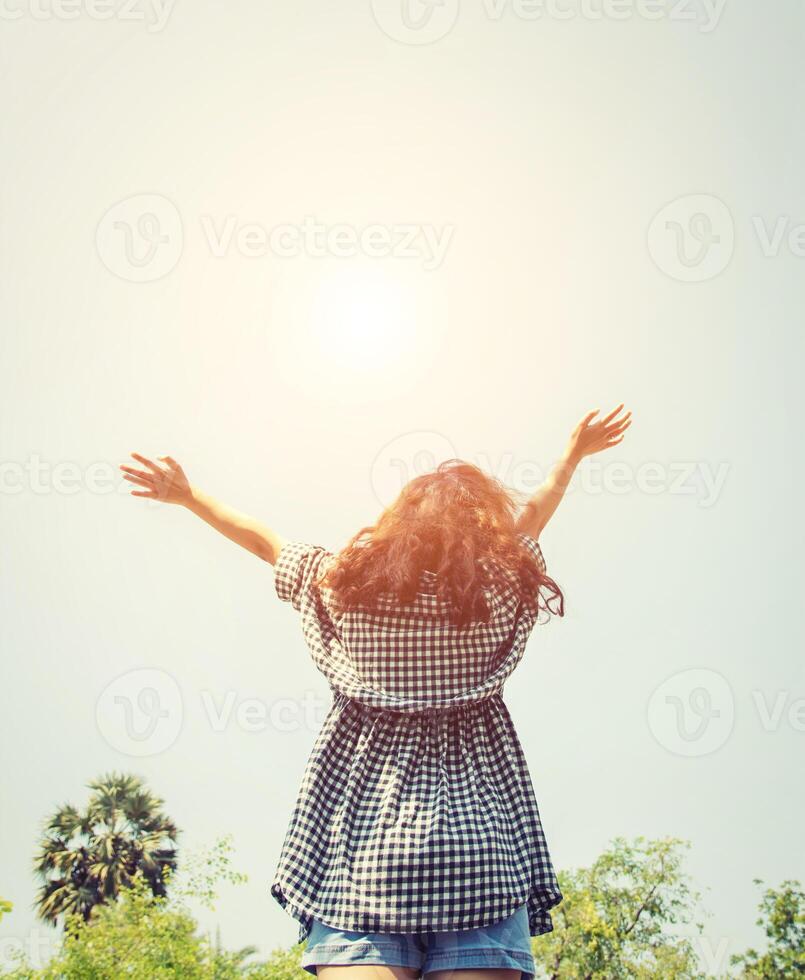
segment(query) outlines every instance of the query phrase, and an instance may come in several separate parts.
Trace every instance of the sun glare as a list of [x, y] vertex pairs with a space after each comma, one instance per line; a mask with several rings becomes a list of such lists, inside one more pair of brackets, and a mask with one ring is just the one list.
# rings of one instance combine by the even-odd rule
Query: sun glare
[[320, 282], [311, 309], [311, 341], [326, 360], [342, 369], [353, 368], [358, 371], [388, 367], [391, 363], [407, 360], [416, 346], [417, 330], [414, 299], [401, 284], [388, 277], [380, 268], [363, 267], [352, 271], [343, 268]]

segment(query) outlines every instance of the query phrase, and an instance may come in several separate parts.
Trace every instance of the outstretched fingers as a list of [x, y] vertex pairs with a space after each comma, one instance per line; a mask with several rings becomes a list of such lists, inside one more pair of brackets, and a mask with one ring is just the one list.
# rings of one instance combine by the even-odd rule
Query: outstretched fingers
[[133, 451], [131, 456], [140, 466], [120, 464], [120, 469], [125, 479], [137, 487], [137, 492], [132, 491], [133, 495], [152, 497], [172, 503], [179, 503], [189, 498], [190, 490], [189, 484], [181, 466], [172, 456], [166, 454], [156, 457], [158, 461]]
[[626, 431], [631, 424], [631, 420], [627, 420], [621, 425], [607, 433], [607, 441], [609, 445], [613, 445], [622, 440]]
[[133, 452], [130, 455], [139, 462], [148, 467], [151, 472], [156, 475], [164, 475], [164, 469], [148, 458], [137, 453]]
[[126, 474], [145, 480], [153, 481], [153, 475], [150, 471], [146, 471], [121, 464], [120, 469]]
[[138, 453], [132, 452], [131, 456], [145, 467], [145, 469], [120, 464], [124, 479], [138, 487], [145, 488], [140, 490], [132, 490], [131, 495], [155, 498], [160, 496], [159, 487], [170, 472], [159, 466], [150, 459]]
[[135, 472], [124, 472], [124, 479], [125, 479], [132, 483], [154, 489], [154, 483], [153, 479], [146, 476], [137, 475]]
[[608, 434], [617, 433], [629, 425], [632, 413], [629, 411], [624, 415], [611, 421], [604, 426], [605, 430]]
[[601, 420], [603, 425], [607, 426], [620, 412], [623, 409], [624, 405], [622, 402], [620, 405], [606, 416], [605, 418]]

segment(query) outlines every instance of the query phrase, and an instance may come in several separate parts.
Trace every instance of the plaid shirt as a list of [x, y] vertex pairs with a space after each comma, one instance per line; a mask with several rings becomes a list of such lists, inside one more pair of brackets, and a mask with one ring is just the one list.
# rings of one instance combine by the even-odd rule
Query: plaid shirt
[[[460, 629], [450, 623], [434, 587], [435, 573], [425, 571], [416, 601], [406, 608], [385, 595], [374, 609], [336, 613], [326, 590], [312, 585], [332, 553], [314, 545], [290, 541], [282, 547], [275, 566], [276, 593], [301, 613], [303, 633], [314, 662], [329, 682], [334, 699], [309, 757], [271, 888], [271, 895], [299, 922], [298, 942], [307, 939], [314, 917], [331, 926], [355, 931], [407, 933], [462, 930], [494, 924], [527, 902], [531, 936], [552, 931], [549, 910], [561, 900], [523, 750], [500, 690], [521, 659], [538, 614], [536, 603], [522, 604], [509, 581], [487, 596], [491, 606], [490, 622]], [[538, 541], [523, 533], [522, 542], [544, 570], [545, 566]]]

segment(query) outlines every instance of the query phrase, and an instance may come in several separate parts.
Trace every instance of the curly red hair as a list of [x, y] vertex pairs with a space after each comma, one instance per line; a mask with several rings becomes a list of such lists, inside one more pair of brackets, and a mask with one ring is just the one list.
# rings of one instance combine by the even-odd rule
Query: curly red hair
[[319, 583], [331, 590], [337, 606], [343, 610], [376, 607], [378, 595], [394, 596], [402, 606], [412, 603], [420, 587], [423, 570], [435, 572], [435, 593], [449, 606], [451, 621], [460, 626], [488, 621], [491, 611], [485, 594], [503, 579], [512, 585], [520, 600], [527, 605], [537, 603], [537, 612], [564, 615], [564, 597], [558, 585], [543, 570], [517, 534], [515, 520], [518, 505], [515, 493], [474, 465], [456, 458], [441, 463], [433, 472], [416, 477], [403, 488], [396, 501], [382, 513], [376, 524], [360, 529], [324, 571]]

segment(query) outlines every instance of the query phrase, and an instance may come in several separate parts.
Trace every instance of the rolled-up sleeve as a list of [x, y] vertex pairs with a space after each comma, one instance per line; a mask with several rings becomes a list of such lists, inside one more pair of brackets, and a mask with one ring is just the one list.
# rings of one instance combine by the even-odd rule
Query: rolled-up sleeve
[[541, 572], [546, 573], [546, 563], [540, 545], [536, 539], [530, 535], [524, 532], [519, 532], [519, 536], [523, 544], [527, 550], [535, 560]]
[[274, 566], [275, 586], [278, 597], [282, 600], [291, 603], [296, 610], [300, 610], [303, 597], [307, 594], [318, 576], [318, 572], [322, 559], [331, 553], [321, 546], [295, 541], [288, 541], [282, 546]]

